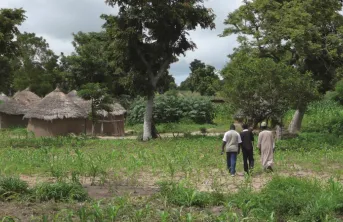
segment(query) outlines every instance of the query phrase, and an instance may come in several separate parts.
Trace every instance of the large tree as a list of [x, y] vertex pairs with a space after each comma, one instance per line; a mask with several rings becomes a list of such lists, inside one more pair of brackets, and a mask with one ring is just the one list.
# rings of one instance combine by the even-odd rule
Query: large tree
[[13, 86], [15, 90], [22, 90], [28, 87], [34, 92], [40, 96], [44, 96], [53, 90], [61, 80], [59, 75], [58, 64], [58, 56], [50, 49], [48, 44], [44, 38], [36, 36], [34, 33], [25, 33], [17, 35], [17, 41], [19, 48], [20, 54], [16, 57], [11, 60], [11, 63], [14, 75], [13, 80]]
[[302, 74], [295, 68], [282, 63], [278, 63], [269, 58], [259, 58], [246, 51], [241, 51], [232, 56], [230, 61], [223, 70], [222, 74], [224, 78], [224, 84], [223, 91], [225, 96], [230, 100], [237, 110], [240, 110], [240, 115], [242, 115], [255, 127], [263, 120], [269, 119], [273, 120], [277, 123], [281, 123], [282, 116], [293, 106], [301, 101], [311, 100], [313, 96], [317, 94], [317, 85], [312, 79], [310, 73]]
[[[330, 0], [325, 1], [317, 0], [286, 0], [274, 1], [256, 0], [252, 1], [244, 0], [243, 4], [240, 8], [229, 14], [225, 22], [228, 27], [224, 32], [223, 36], [234, 34], [238, 34], [241, 45], [248, 45], [256, 49], [259, 57], [266, 58], [270, 58], [277, 62], [281, 62], [294, 67], [300, 72], [304, 74], [308, 72], [312, 73], [313, 79], [320, 82], [319, 90], [323, 93], [332, 88], [337, 80], [338, 74], [337, 69], [342, 65], [343, 41], [342, 37], [343, 31], [343, 17], [340, 13], [342, 9], [342, 1]], [[295, 132], [299, 130], [301, 126], [301, 121], [306, 109], [306, 102], [300, 101], [295, 108], [297, 108], [296, 114], [289, 128], [290, 132]]]
[[114, 38], [111, 46], [115, 49], [112, 61], [119, 67], [118, 72], [123, 72], [136, 81], [134, 85], [143, 85], [142, 92], [147, 97], [147, 102], [144, 120], [144, 127], [143, 140], [148, 140], [151, 136], [151, 127], [154, 98], [158, 83], [167, 73], [170, 64], [176, 61], [176, 57], [180, 55], [184, 55], [186, 51], [196, 49], [196, 44], [187, 38], [188, 32], [195, 29], [199, 26], [202, 28], [215, 28], [214, 20], [215, 16], [210, 9], [206, 8], [203, 4], [203, 0], [194, 0], [190, 1], [180, 0], [161, 1], [153, 0], [142, 1], [140, 0], [106, 0], [109, 6], [119, 6], [119, 12], [117, 16], [102, 16], [108, 22], [104, 25]]
[[80, 87], [88, 83], [99, 83], [105, 85], [109, 90], [112, 95], [116, 95], [125, 93], [125, 90], [119, 82], [120, 76], [116, 76], [114, 72], [110, 67], [107, 57], [108, 52], [106, 47], [108, 40], [105, 30], [100, 32], [88, 32], [90, 33], [78, 32], [77, 34], [73, 34], [74, 38], [72, 43], [75, 50], [70, 56], [62, 56], [61, 61], [61, 67], [67, 80], [65, 87], [67, 90], [76, 89], [80, 89]]
[[17, 43], [16, 38], [19, 33], [20, 33], [18, 27], [25, 19], [25, 14], [24, 16], [25, 11], [21, 9], [0, 9], [0, 92], [10, 93], [12, 82], [12, 74], [11, 76], [12, 71], [10, 63], [11, 58], [17, 56], [19, 52]]

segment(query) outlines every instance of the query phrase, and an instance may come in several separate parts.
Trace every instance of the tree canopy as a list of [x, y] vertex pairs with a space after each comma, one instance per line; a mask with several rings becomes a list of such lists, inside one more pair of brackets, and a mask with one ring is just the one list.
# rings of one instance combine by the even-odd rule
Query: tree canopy
[[223, 90], [224, 94], [240, 112], [251, 123], [255, 125], [265, 119], [272, 119], [277, 122], [291, 107], [302, 101], [310, 100], [312, 96], [317, 95], [317, 87], [316, 82], [312, 80], [311, 73], [302, 74], [294, 68], [281, 63], [277, 63], [269, 58], [260, 58], [251, 56], [245, 53], [240, 53], [235, 56], [227, 66], [223, 69], [222, 74], [224, 77], [224, 85]]
[[342, 7], [341, 1], [333, 0], [324, 1], [300, 0], [293, 0], [271, 1], [257, 0], [253, 1], [243, 0], [244, 4], [240, 8], [229, 14], [225, 22], [228, 27], [224, 31], [223, 36], [234, 34], [239, 34], [238, 40], [242, 45], [247, 44], [258, 50], [259, 57], [265, 57], [270, 58], [277, 62], [281, 62], [296, 67], [301, 73], [312, 72], [314, 80], [322, 82], [319, 89], [322, 93], [332, 88], [337, 80], [337, 68], [342, 65], [343, 41], [341, 37], [343, 33], [343, 17], [341, 13]]
[[20, 33], [18, 27], [20, 25], [24, 22], [25, 18], [25, 11], [22, 9], [0, 9], [0, 92], [5, 92], [9, 93], [11, 89], [12, 85], [12, 71], [10, 63], [10, 59], [19, 54], [18, 43], [16, 40], [17, 35]]
[[28, 87], [34, 92], [38, 95], [44, 96], [53, 90], [61, 80], [59, 77], [58, 66], [58, 58], [50, 48], [49, 50], [49, 46], [45, 39], [41, 37], [37, 37], [34, 33], [25, 33], [17, 35], [17, 40], [19, 51], [19, 55], [11, 60], [11, 63], [13, 71], [13, 86], [15, 90], [22, 90]]
[[190, 68], [191, 72], [189, 76], [186, 80], [181, 83], [180, 88], [184, 90], [189, 90], [198, 92], [202, 95], [210, 96], [214, 96], [219, 89], [220, 83], [219, 76], [215, 73], [215, 69], [213, 66], [207, 65], [199, 60], [196, 59], [190, 63]]

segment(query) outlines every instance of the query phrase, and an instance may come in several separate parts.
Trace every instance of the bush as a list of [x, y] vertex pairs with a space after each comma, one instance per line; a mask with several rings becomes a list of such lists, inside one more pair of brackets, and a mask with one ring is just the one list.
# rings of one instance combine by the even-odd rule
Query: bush
[[319, 132], [323, 133], [334, 132], [338, 129], [343, 121], [343, 107], [336, 102], [329, 100], [322, 100], [324, 101], [319, 101], [311, 103], [308, 107], [307, 111], [304, 117], [302, 125], [303, 127], [303, 131], [312, 132]]
[[43, 183], [37, 186], [34, 191], [36, 198], [41, 201], [46, 201], [50, 200], [59, 201], [67, 201], [69, 200], [84, 201], [88, 199], [88, 194], [83, 188], [80, 184], [74, 183], [58, 182], [56, 183]]
[[[184, 118], [189, 119], [194, 122], [199, 124], [206, 123], [211, 123], [215, 116], [215, 109], [210, 100], [204, 97], [179, 97], [164, 95], [162, 95], [157, 97], [155, 101], [154, 112], [153, 114], [156, 121], [156, 123], [165, 123], [178, 122]], [[145, 101], [141, 98], [133, 103], [129, 112], [128, 118], [128, 123], [132, 125], [136, 124], [143, 123], [145, 110]]]
[[189, 206], [187, 207], [194, 206], [203, 207], [207, 206], [220, 205], [225, 199], [224, 195], [215, 192], [211, 193], [203, 192], [199, 192], [192, 188], [187, 188], [181, 183], [177, 184], [172, 182], [162, 182], [158, 185], [160, 185], [160, 191], [161, 195], [165, 197], [171, 203], [180, 206]]
[[0, 199], [3, 200], [10, 200], [14, 199], [19, 196], [24, 195], [29, 193], [28, 184], [24, 181], [23, 181], [18, 178], [12, 177], [2, 177], [4, 178], [0, 178]]
[[323, 186], [319, 181], [306, 179], [301, 179], [293, 177], [275, 177], [261, 190], [260, 194], [252, 195], [250, 199], [251, 201], [248, 207], [250, 211], [254, 216], [262, 218], [267, 218], [274, 213], [277, 221], [327, 221], [326, 218], [334, 218], [335, 213], [342, 211], [343, 207], [343, 190], [342, 185], [338, 182], [331, 180]]
[[294, 138], [281, 140], [277, 141], [276, 148], [278, 150], [290, 150], [294, 151], [299, 150], [305, 151], [316, 150], [339, 149], [343, 146], [343, 142], [340, 138], [335, 135], [331, 134], [315, 133], [301, 133], [296, 137]]

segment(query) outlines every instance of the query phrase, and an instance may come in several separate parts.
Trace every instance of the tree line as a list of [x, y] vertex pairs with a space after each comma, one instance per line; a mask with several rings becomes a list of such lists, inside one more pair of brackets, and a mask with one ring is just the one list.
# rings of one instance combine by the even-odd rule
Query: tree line
[[[188, 51], [196, 49], [196, 44], [189, 39], [189, 32], [198, 28], [215, 29], [215, 14], [211, 9], [206, 8], [202, 0], [186, 1], [180, 0], [166, 1], [107, 0], [109, 6], [119, 6], [118, 15], [101, 15], [104, 22], [101, 32], [76, 33], [73, 40], [74, 52], [68, 56], [54, 54], [45, 40], [32, 33], [20, 33], [18, 28], [26, 18], [24, 9], [0, 9], [0, 91], [11, 94], [30, 85], [31, 90], [42, 96], [57, 86], [64, 90], [80, 89], [90, 83], [96, 83], [107, 89], [110, 95], [115, 96], [123, 95], [142, 96], [146, 99], [144, 122], [144, 140], [151, 138], [151, 127], [155, 93], [162, 93], [176, 86], [174, 79], [168, 71], [169, 67]], [[256, 0], [252, 1], [244, 0], [242, 6], [230, 13], [224, 22], [226, 27], [221, 36], [237, 35], [238, 46], [229, 56], [229, 61], [220, 73], [221, 80], [214, 67], [195, 59], [190, 65], [191, 73], [178, 89], [195, 91], [208, 96], [218, 95], [225, 98], [237, 108], [248, 121], [255, 125], [262, 120], [269, 119], [276, 123], [280, 123], [285, 112], [291, 108], [297, 109], [289, 129], [292, 133], [298, 131], [307, 106], [312, 101], [318, 99], [328, 91], [333, 90], [336, 84], [342, 78], [342, 57], [343, 47], [342, 31], [343, 17], [340, 13], [342, 6], [341, 1], [333, 0], [324, 1], [300, 0], [288, 0], [272, 1]]]

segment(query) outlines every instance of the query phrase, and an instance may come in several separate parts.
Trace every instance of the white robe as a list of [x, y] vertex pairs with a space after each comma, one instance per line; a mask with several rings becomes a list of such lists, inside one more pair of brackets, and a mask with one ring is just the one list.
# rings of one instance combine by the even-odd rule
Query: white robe
[[262, 165], [265, 169], [269, 167], [272, 167], [274, 163], [273, 162], [273, 153], [274, 141], [274, 137], [272, 132], [267, 130], [261, 131], [258, 137], [258, 146], [261, 151], [261, 159]]

